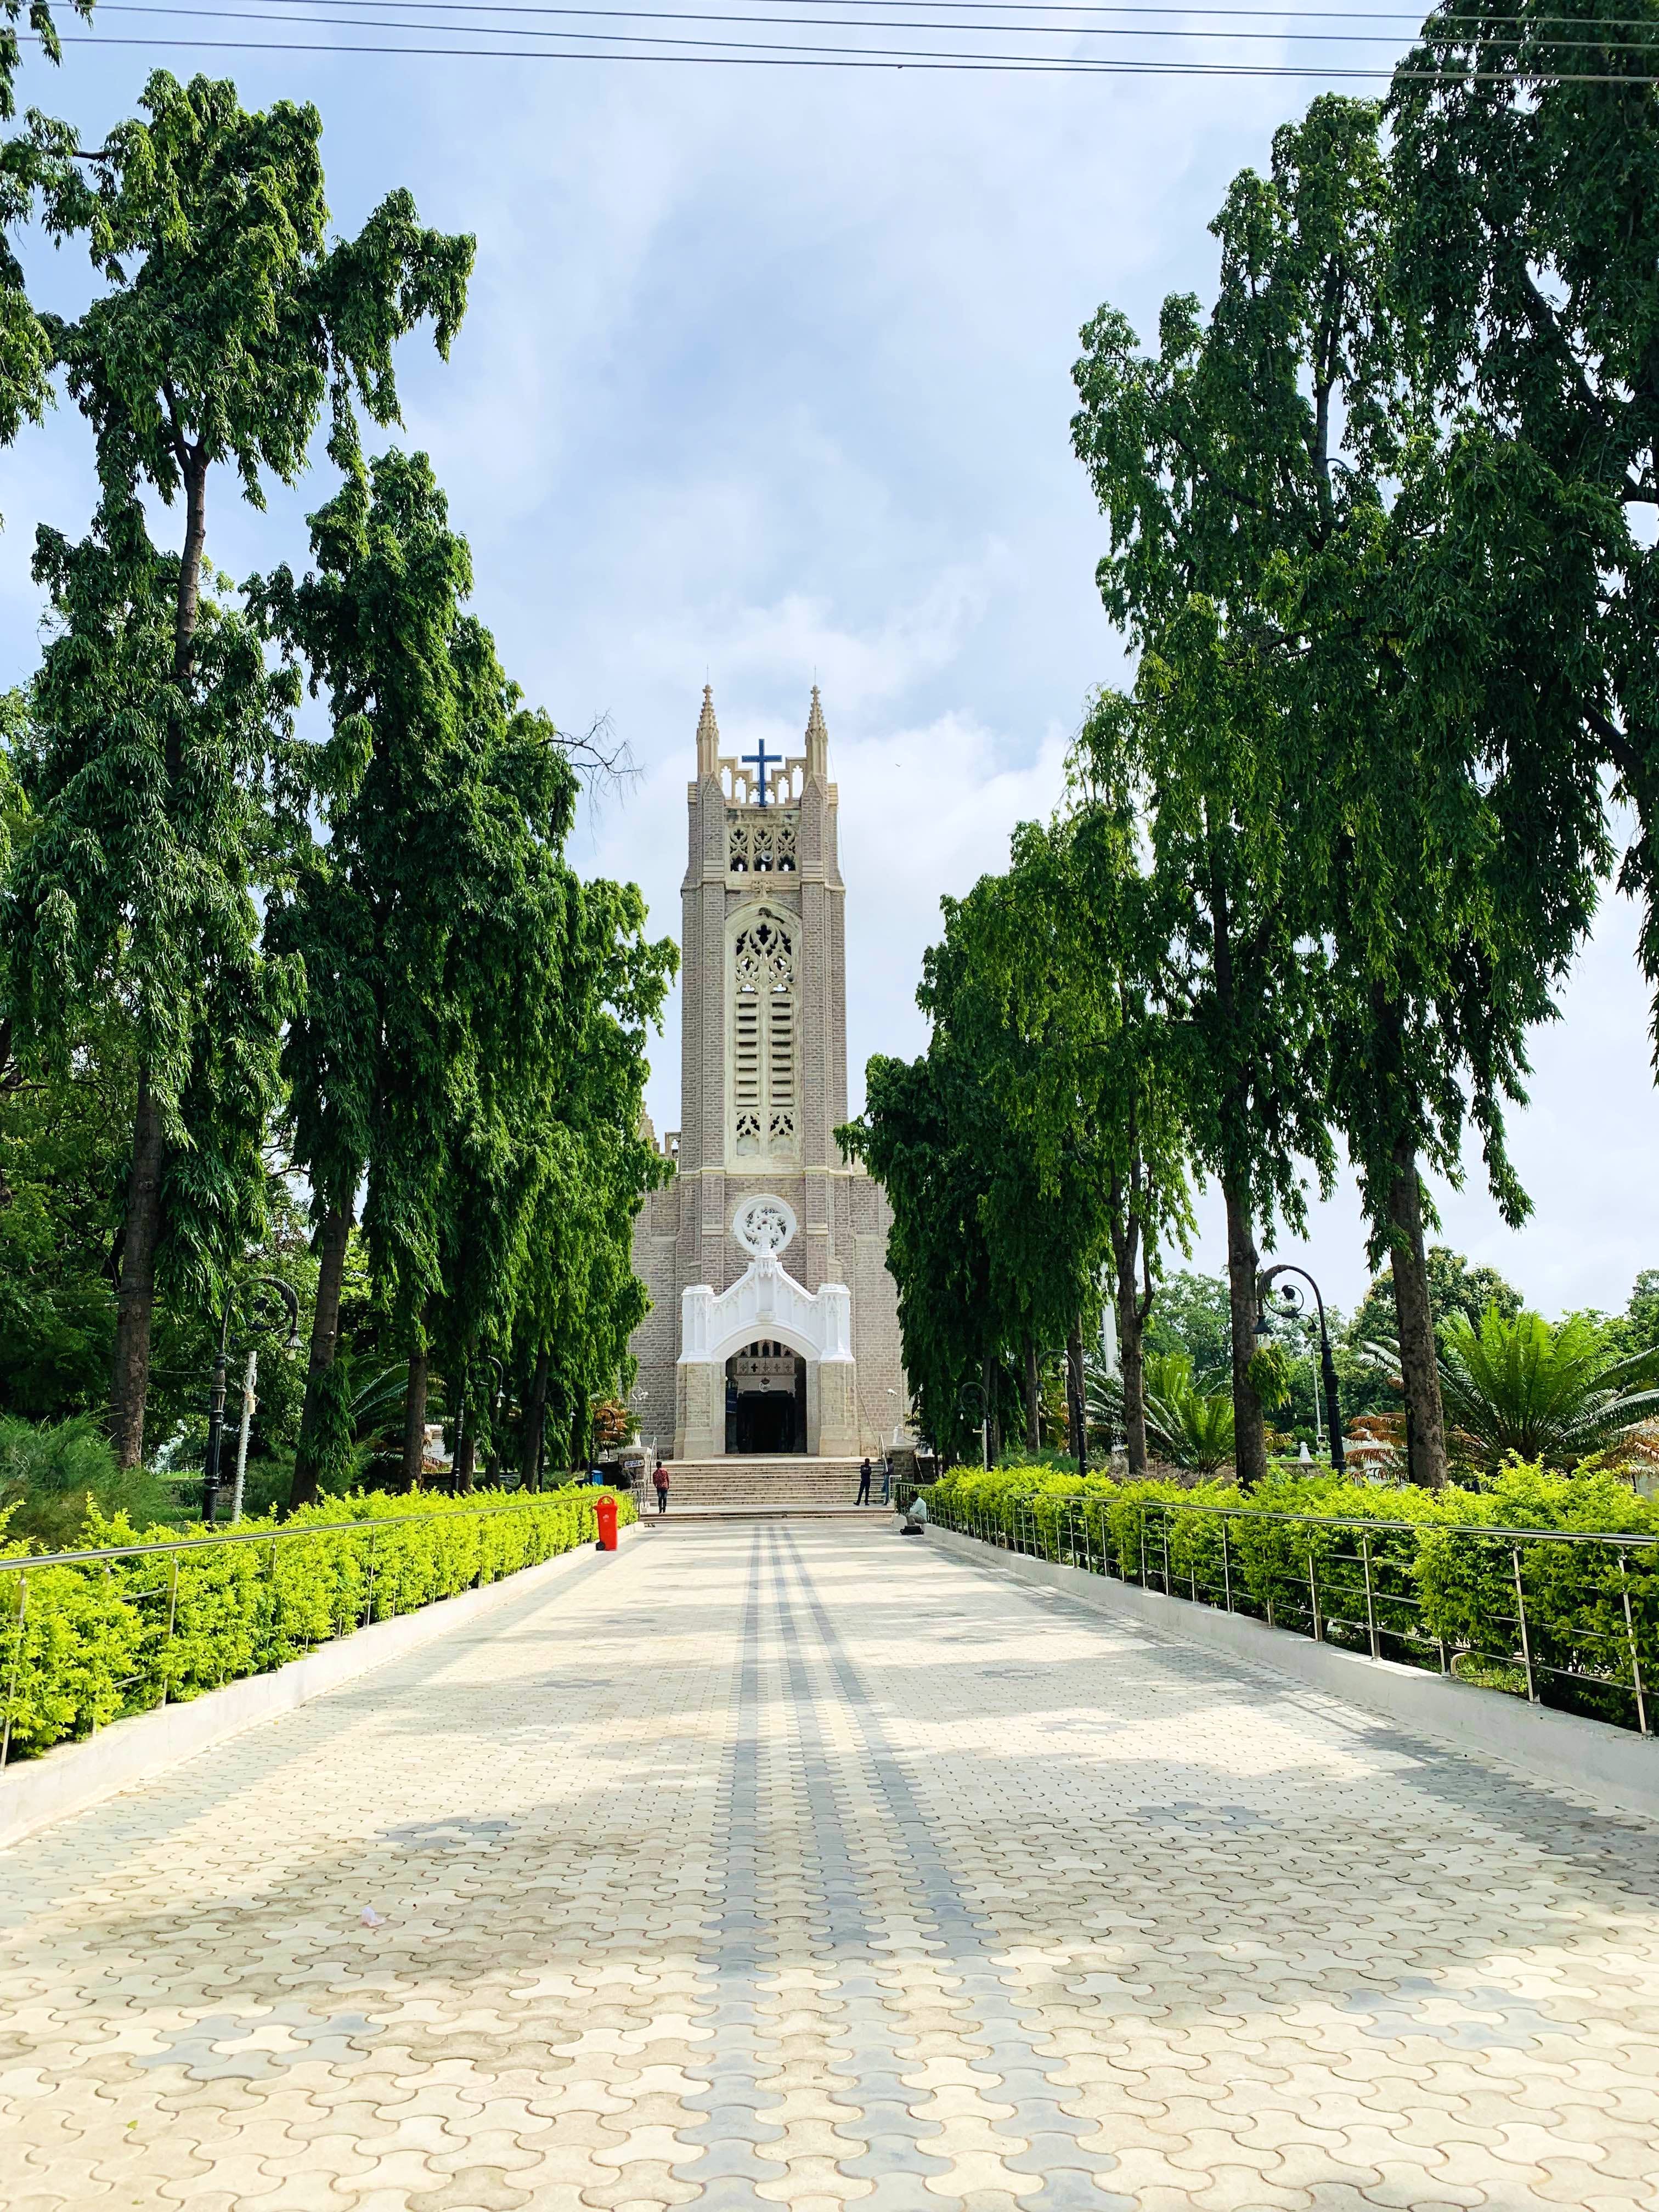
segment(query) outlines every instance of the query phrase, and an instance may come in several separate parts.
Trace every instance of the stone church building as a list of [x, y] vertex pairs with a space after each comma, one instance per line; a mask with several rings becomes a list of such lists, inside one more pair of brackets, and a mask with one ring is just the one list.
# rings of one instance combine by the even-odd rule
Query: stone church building
[[653, 1303], [632, 1345], [640, 1369], [635, 1401], [642, 1434], [678, 1462], [783, 1455], [852, 1461], [890, 1444], [907, 1414], [894, 1284], [884, 1263], [890, 1212], [881, 1187], [842, 1156], [832, 1133], [848, 1116], [844, 889], [837, 857], [837, 787], [828, 780], [827, 728], [815, 685], [801, 756], [722, 757], [711, 690], [706, 688], [696, 736], [696, 780], [688, 787], [688, 864], [683, 884], [681, 1127], [662, 1140], [677, 1173], [648, 1199], [635, 1226], [634, 1264]]

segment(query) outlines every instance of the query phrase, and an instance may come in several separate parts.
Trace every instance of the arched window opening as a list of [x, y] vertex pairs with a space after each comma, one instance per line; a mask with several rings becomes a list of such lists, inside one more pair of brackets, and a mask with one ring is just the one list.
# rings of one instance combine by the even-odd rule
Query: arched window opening
[[777, 916], [763, 912], [744, 924], [733, 939], [732, 1060], [732, 1147], [739, 1158], [793, 1155], [797, 1147], [799, 1095], [794, 947], [790, 932]]

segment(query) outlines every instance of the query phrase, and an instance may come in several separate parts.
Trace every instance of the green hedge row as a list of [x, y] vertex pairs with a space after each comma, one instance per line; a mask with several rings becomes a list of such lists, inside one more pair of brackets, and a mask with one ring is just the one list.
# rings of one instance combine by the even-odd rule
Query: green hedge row
[[[1319, 1632], [1333, 1641], [1366, 1649], [1373, 1624], [1385, 1656], [1456, 1671], [1504, 1688], [1525, 1688], [1522, 1618], [1543, 1700], [1634, 1725], [1638, 1676], [1649, 1699], [1648, 1725], [1659, 1727], [1659, 1547], [1618, 1539], [1659, 1536], [1659, 1502], [1639, 1497], [1609, 1472], [1590, 1462], [1571, 1476], [1514, 1463], [1480, 1492], [1383, 1488], [1328, 1474], [1279, 1474], [1246, 1495], [1231, 1483], [1122, 1482], [1034, 1468], [957, 1471], [929, 1490], [930, 1513], [940, 1525], [1215, 1604], [1226, 1602], [1285, 1628]], [[1576, 1543], [1515, 1542], [1473, 1532], [1490, 1528], [1560, 1533], [1605, 1540]], [[1279, 1515], [1314, 1515], [1360, 1527], [1275, 1518]]]
[[[280, 1524], [243, 1521], [232, 1540], [76, 1565], [0, 1570], [0, 1724], [9, 1716], [9, 1756], [36, 1753], [122, 1717], [277, 1668], [331, 1638], [495, 1580], [594, 1540], [596, 1490], [577, 1486], [550, 1493], [359, 1494], [303, 1508]], [[173, 1529], [137, 1530], [120, 1516], [93, 1520], [88, 1549], [175, 1540]], [[7, 1544], [0, 1525], [0, 1560], [24, 1558], [27, 1547]], [[637, 1517], [626, 1495], [618, 1496], [619, 1523]]]

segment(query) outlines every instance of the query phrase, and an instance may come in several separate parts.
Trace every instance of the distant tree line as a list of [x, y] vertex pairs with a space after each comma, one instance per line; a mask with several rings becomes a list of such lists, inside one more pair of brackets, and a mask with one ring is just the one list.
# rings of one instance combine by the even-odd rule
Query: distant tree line
[[1525, 1098], [1528, 1033], [1556, 1015], [1560, 987], [1610, 880], [1644, 902], [1644, 969], [1659, 993], [1659, 113], [1650, 82], [1659, 42], [1606, 0], [1504, 0], [1492, 11], [1435, 10], [1381, 105], [1325, 95], [1275, 134], [1267, 173], [1241, 173], [1211, 228], [1220, 250], [1214, 299], [1167, 298], [1152, 350], [1109, 305], [1084, 330], [1073, 440], [1108, 525], [1100, 592], [1135, 657], [1134, 683], [1091, 700], [1057, 819], [1018, 830], [1007, 871], [950, 902], [918, 995], [933, 1028], [922, 1060], [871, 1063], [866, 1113], [846, 1136], [890, 1190], [906, 1358], [927, 1425], [961, 1455], [1001, 1374], [1024, 1380], [1029, 1424], [1042, 1353], [1066, 1346], [1073, 1449], [1084, 1441], [1085, 1346], [1109, 1301], [1121, 1356], [1123, 1437], [1137, 1472], [1147, 1455], [1144, 1362], [1164, 1254], [1183, 1242], [1196, 1177], [1218, 1186], [1226, 1210], [1231, 1451], [1245, 1483], [1266, 1474], [1270, 1419], [1285, 1404], [1285, 1346], [1256, 1334], [1261, 1257], [1348, 1158], [1363, 1197], [1372, 1265], [1387, 1267], [1409, 1467], [1436, 1487], [1449, 1466], [1429, 1254], [1428, 1171], [1456, 1183], [1471, 1138], [1506, 1223], [1529, 1211], [1505, 1148], [1505, 1115]]
[[[633, 1216], [665, 1169], [640, 1131], [647, 1046], [676, 963], [632, 886], [580, 880], [565, 855], [587, 752], [522, 698], [471, 605], [471, 562], [426, 457], [392, 449], [368, 459], [361, 431], [398, 423], [397, 344], [423, 328], [446, 356], [465, 311], [474, 241], [422, 227], [409, 192], [392, 191], [352, 239], [330, 233], [316, 110], [285, 102], [248, 113], [230, 84], [155, 74], [135, 116], [93, 148], [38, 113], [0, 146], [0, 440], [64, 394], [84, 418], [97, 471], [98, 507], [84, 538], [38, 526], [33, 570], [49, 606], [42, 663], [0, 720], [0, 1407], [49, 1419], [103, 1402], [118, 1462], [134, 1469], [199, 1402], [222, 1309], [243, 1328], [252, 1273], [282, 1273], [301, 1295], [309, 1345], [302, 1376], [266, 1363], [265, 1443], [291, 1454], [296, 1501], [361, 1474], [367, 1443], [418, 1481], [428, 1412], [447, 1412], [462, 1486], [477, 1466], [586, 1454], [592, 1407], [632, 1382], [627, 1342], [646, 1305], [629, 1260]], [[234, 581], [210, 562], [210, 522], [232, 483], [250, 505], [305, 476], [322, 438], [335, 481], [310, 521], [310, 565]], [[90, 304], [76, 318], [35, 311], [10, 239], [31, 218], [90, 258]], [[0, 110], [11, 116], [16, 40], [0, 25]], [[152, 536], [158, 505], [178, 519], [177, 547]]]

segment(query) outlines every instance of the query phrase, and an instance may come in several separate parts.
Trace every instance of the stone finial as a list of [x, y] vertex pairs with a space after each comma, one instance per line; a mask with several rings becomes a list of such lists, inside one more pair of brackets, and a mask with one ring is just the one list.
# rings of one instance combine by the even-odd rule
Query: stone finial
[[811, 690], [811, 702], [805, 732], [805, 777], [808, 781], [827, 782], [827, 729], [822, 709], [818, 686], [815, 683]]
[[698, 781], [702, 781], [716, 778], [719, 774], [720, 734], [712, 701], [712, 685], [704, 684], [703, 701], [696, 732]]

